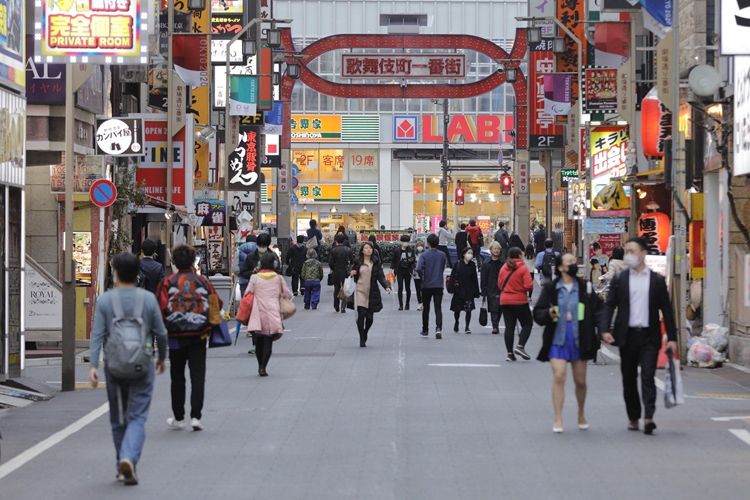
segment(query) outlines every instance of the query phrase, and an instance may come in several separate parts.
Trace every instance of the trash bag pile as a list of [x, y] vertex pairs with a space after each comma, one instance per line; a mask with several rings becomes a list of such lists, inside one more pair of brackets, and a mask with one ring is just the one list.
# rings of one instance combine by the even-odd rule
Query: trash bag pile
[[687, 357], [688, 363], [692, 366], [697, 366], [703, 368], [712, 368], [720, 366], [726, 359], [726, 352], [728, 345], [728, 338], [727, 340], [728, 329], [715, 324], [708, 324], [703, 327], [701, 336], [697, 336], [691, 337], [688, 343], [688, 352]]

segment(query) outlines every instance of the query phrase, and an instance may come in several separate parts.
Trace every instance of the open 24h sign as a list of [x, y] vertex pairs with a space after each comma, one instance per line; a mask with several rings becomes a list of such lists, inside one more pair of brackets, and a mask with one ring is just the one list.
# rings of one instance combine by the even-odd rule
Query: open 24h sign
[[35, 62], [54, 63], [73, 62], [111, 64], [144, 64], [148, 62], [148, 55], [142, 42], [147, 39], [147, 28], [149, 24], [147, 2], [140, 0], [39, 0], [37, 4], [35, 30]]

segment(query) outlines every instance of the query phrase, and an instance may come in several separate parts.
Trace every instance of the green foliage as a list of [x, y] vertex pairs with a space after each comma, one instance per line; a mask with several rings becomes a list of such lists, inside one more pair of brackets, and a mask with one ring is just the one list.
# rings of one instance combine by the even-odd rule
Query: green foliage
[[112, 225], [112, 235], [110, 239], [110, 255], [113, 256], [130, 248], [132, 244], [131, 230], [129, 217], [137, 213], [137, 208], [147, 205], [147, 198], [144, 187], [145, 181], [138, 185], [135, 174], [135, 168], [126, 163], [115, 166], [114, 182], [118, 193], [116, 201], [111, 207], [112, 221], [117, 221], [117, 225]]

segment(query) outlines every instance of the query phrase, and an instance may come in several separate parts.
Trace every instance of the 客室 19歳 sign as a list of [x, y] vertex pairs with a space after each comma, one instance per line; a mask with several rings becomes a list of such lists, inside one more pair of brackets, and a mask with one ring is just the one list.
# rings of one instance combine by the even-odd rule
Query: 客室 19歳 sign
[[43, 0], [37, 2], [35, 30], [35, 62], [54, 63], [70, 62], [112, 64], [144, 64], [148, 62], [148, 55], [145, 51], [147, 46], [141, 42], [147, 39], [147, 31], [149, 23], [147, 3], [142, 4], [142, 0]]

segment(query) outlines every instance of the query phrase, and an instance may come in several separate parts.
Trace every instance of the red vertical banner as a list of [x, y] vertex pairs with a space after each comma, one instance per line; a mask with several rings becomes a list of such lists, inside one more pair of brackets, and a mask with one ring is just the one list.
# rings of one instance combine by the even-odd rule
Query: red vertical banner
[[548, 149], [553, 148], [560, 149], [564, 148], [564, 131], [562, 126], [555, 124], [555, 116], [545, 111], [544, 75], [555, 71], [554, 53], [547, 51], [537, 51], [531, 50], [529, 54], [529, 136], [530, 140], [529, 145], [530, 150]]
[[[585, 21], [585, 4], [584, 0], [557, 0], [557, 18], [567, 29], [571, 31], [582, 44], [581, 49], [582, 57], [581, 66], [585, 67], [587, 63], [587, 43], [585, 35], [586, 24]], [[578, 69], [578, 44], [572, 39], [562, 32], [561, 35], [565, 35], [566, 45], [566, 50], [562, 54], [558, 54], [556, 59], [557, 65], [556, 72], [567, 73], [577, 73]], [[577, 99], [578, 95], [578, 85], [574, 85], [573, 90], [573, 100]]]
[[258, 110], [272, 110], [273, 106], [273, 91], [271, 75], [273, 71], [273, 56], [272, 49], [264, 43], [260, 52], [259, 71], [259, 78], [260, 82], [259, 89]]

